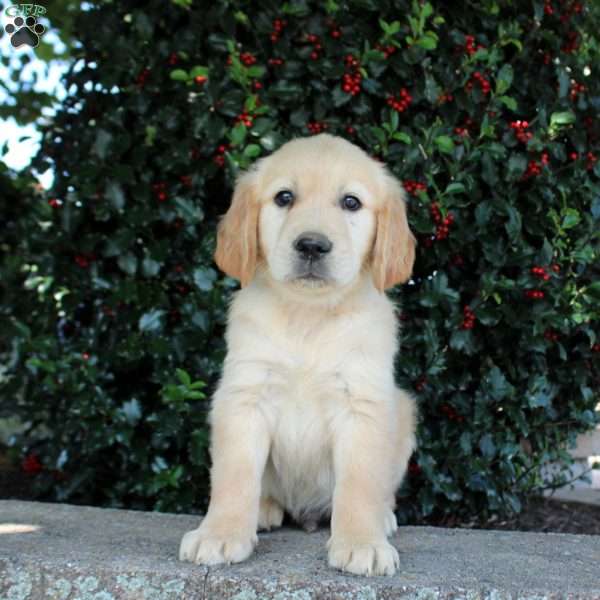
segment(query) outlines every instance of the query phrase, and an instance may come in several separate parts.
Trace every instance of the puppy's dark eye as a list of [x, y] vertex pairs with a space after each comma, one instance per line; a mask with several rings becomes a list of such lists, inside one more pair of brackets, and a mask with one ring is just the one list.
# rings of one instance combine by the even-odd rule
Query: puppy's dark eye
[[352, 211], [356, 211], [360, 209], [362, 205], [359, 199], [352, 195], [347, 195], [342, 198], [341, 203], [342, 208], [346, 210]]
[[276, 204], [280, 207], [285, 207], [291, 205], [294, 199], [294, 196], [292, 192], [288, 190], [281, 190], [275, 195], [274, 200]]

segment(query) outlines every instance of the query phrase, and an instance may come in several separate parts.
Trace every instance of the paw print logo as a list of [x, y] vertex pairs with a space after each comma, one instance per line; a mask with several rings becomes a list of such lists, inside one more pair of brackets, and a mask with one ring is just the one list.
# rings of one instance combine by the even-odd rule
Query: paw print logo
[[40, 37], [45, 31], [45, 27], [37, 22], [36, 16], [29, 16], [25, 19], [19, 16], [14, 19], [14, 24], [9, 24], [5, 26], [6, 33], [10, 35], [11, 44], [16, 48], [25, 45], [32, 47], [37, 47]]

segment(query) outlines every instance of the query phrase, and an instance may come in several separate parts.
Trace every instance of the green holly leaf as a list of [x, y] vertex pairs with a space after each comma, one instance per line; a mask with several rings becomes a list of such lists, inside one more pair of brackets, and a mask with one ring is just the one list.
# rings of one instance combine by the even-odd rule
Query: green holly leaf
[[141, 332], [155, 332], [160, 331], [163, 327], [163, 318], [166, 312], [164, 309], [155, 309], [145, 313], [140, 317], [138, 325]]
[[186, 82], [194, 76], [188, 75], [187, 71], [186, 71], [182, 69], [176, 69], [172, 71], [171, 70], [170, 77], [171, 79], [177, 81], [186, 81]]
[[503, 95], [509, 89], [512, 84], [514, 74], [512, 65], [509, 63], [505, 63], [501, 68], [497, 75], [496, 86], [496, 95]]
[[442, 152], [447, 154], [451, 154], [454, 150], [455, 145], [453, 140], [451, 137], [444, 135], [436, 137], [434, 141], [438, 149]]

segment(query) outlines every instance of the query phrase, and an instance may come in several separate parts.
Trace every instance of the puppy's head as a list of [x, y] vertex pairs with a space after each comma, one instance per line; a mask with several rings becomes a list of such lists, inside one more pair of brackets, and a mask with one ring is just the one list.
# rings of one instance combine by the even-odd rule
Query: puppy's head
[[215, 259], [220, 268], [230, 276], [240, 279], [243, 287], [250, 282], [259, 264], [264, 264], [274, 281], [297, 290], [320, 290], [324, 292], [352, 284], [365, 269], [370, 269], [375, 286], [381, 291], [408, 279], [411, 273], [415, 254], [415, 240], [408, 227], [403, 191], [398, 181], [390, 175], [384, 167], [361, 150], [344, 139], [324, 134], [290, 141], [273, 154], [257, 162], [253, 169], [242, 175], [237, 181], [231, 207], [219, 225]]

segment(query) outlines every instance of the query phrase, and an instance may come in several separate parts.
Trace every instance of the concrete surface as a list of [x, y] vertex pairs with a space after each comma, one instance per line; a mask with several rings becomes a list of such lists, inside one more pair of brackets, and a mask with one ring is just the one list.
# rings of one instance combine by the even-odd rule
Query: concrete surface
[[401, 567], [396, 576], [367, 578], [343, 574], [327, 567], [325, 546], [329, 530], [322, 529], [312, 535], [292, 528], [259, 534], [258, 550], [246, 563], [208, 568], [179, 562], [176, 556], [181, 535], [198, 524], [198, 517], [14, 501], [0, 501], [0, 600], [173, 600], [177, 599], [296, 600], [372, 600], [398, 598], [429, 600], [445, 598], [470, 600], [541, 599], [600, 599], [600, 536], [585, 536], [406, 527], [400, 529], [393, 541], [400, 553]]
[[548, 494], [550, 498], [567, 502], [580, 503], [597, 506], [600, 507], [600, 489], [596, 488], [578, 488], [570, 489], [566, 487], [555, 490]]

